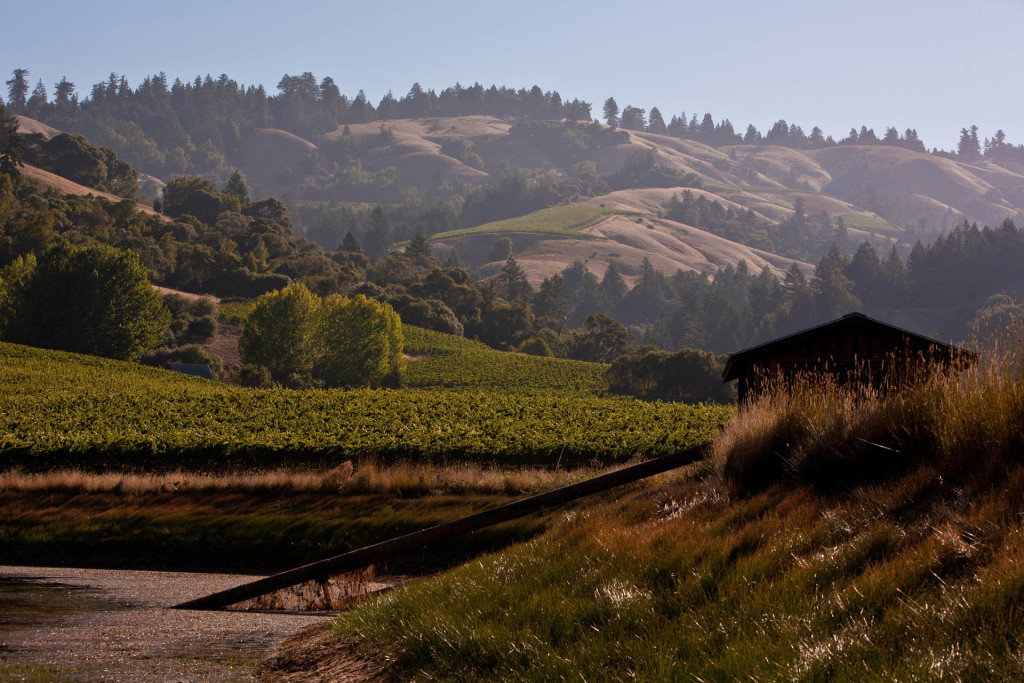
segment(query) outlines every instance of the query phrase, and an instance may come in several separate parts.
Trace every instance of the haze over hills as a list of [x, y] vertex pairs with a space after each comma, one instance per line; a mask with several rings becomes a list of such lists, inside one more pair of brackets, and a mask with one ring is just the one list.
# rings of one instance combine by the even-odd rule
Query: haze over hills
[[[640, 156], [680, 177], [697, 177], [690, 193], [738, 212], [751, 211], [758, 220], [774, 224], [793, 217], [799, 199], [803, 213], [826, 216], [835, 227], [841, 218], [848, 247], [867, 239], [883, 247], [890, 242], [907, 249], [918, 239], [930, 240], [964, 220], [993, 225], [1024, 212], [1024, 164], [980, 159], [969, 163], [943, 156], [883, 145], [842, 144], [819, 149], [795, 149], [779, 145], [745, 144], [718, 146], [643, 131], [625, 131], [615, 144], [566, 152], [528, 135], [516, 134], [514, 118], [473, 115], [382, 120], [340, 125], [316, 142], [277, 128], [256, 128], [242, 136], [236, 149], [224, 161], [242, 172], [257, 195], [285, 197], [286, 203], [316, 204], [302, 198], [313, 184], [327, 185], [351, 174], [352, 163], [342, 169], [326, 161], [324, 148], [346, 143], [363, 174], [387, 184], [383, 199], [393, 202], [402, 196], [447, 197], [487, 185], [519, 168], [546, 179], [571, 179], [588, 165], [596, 174], [613, 174]], [[610, 216], [583, 230], [599, 239], [589, 241], [565, 236], [520, 234], [512, 238], [514, 252], [533, 284], [582, 259], [598, 274], [613, 260], [630, 280], [645, 256], [663, 273], [679, 269], [709, 272], [744, 259], [754, 271], [767, 265], [780, 276], [794, 261], [806, 267], [810, 256], [796, 258], [740, 241], [665, 216], [671, 199], [685, 191], [682, 187], [644, 187], [642, 179], [635, 187], [569, 199], [570, 203], [605, 206], [636, 214]], [[485, 258], [495, 237], [480, 234], [435, 240], [438, 248], [456, 251], [487, 275], [502, 266]], [[34, 119], [20, 116], [21, 131], [51, 136], [60, 131]], [[568, 128], [608, 127], [603, 124], [564, 124]], [[826, 244], [836, 235], [820, 234], [816, 240]], [[325, 249], [338, 246], [320, 237]], [[149, 192], [158, 191], [159, 183], [150, 183]]]
[[[928, 151], [916, 131], [853, 129], [840, 141], [780, 120], [763, 134], [751, 124], [741, 136], [728, 120], [663, 114], [604, 101], [601, 122], [595, 121], [591, 104], [539, 89], [455, 85], [438, 93], [415, 85], [408, 94], [372, 105], [362, 93], [349, 100], [330, 78], [285, 75], [272, 96], [261, 86], [241, 86], [225, 75], [171, 83], [162, 72], [133, 88], [116, 73], [81, 100], [64, 80], [51, 101], [40, 84], [29, 98], [26, 71], [14, 70], [8, 102], [28, 143], [30, 174], [63, 192], [89, 193], [92, 187], [155, 204], [175, 225], [134, 230], [119, 204], [108, 239], [137, 249], [158, 284], [192, 291], [245, 296], [297, 281], [322, 293], [355, 291], [364, 280], [386, 291], [366, 290], [411, 316], [424, 315], [445, 332], [462, 330], [499, 348], [516, 348], [533, 332], [543, 331], [562, 345], [561, 320], [577, 326], [588, 314], [603, 312], [630, 328], [634, 337], [671, 349], [689, 346], [722, 352], [855, 309], [909, 321], [920, 331], [963, 336], [994, 295], [1012, 294], [1019, 278], [1013, 264], [1024, 243], [1013, 223], [1024, 217], [1024, 146], [1008, 143], [1004, 133], [980, 140], [977, 127], [963, 128], [956, 152]], [[475, 280], [474, 304], [463, 311], [456, 295], [468, 277]], [[454, 281], [428, 279], [429, 263], [459, 269]], [[496, 281], [506, 308], [491, 306]], [[76, 182], [75, 186], [42, 172], [44, 168]], [[390, 257], [412, 246], [403, 263]], [[505, 314], [522, 316], [505, 330]], [[33, 224], [27, 207], [19, 222]], [[11, 246], [27, 241], [11, 232]]]

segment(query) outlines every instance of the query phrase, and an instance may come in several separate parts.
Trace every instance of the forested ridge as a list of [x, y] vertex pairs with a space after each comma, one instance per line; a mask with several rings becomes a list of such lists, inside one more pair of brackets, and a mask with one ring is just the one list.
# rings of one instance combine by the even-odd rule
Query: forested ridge
[[[224, 156], [236, 151], [244, 133], [255, 128], [278, 128], [317, 141], [343, 124], [395, 119], [479, 115], [544, 120], [592, 121], [592, 104], [578, 99], [566, 100], [556, 91], [544, 91], [537, 85], [525, 88], [457, 84], [437, 92], [414, 83], [406, 94], [396, 98], [390, 91], [375, 106], [360, 89], [354, 97], [347, 96], [331, 76], [319, 78], [310, 72], [282, 77], [271, 94], [263, 84], [240, 84], [226, 74], [171, 81], [165, 72], [145, 77], [134, 89], [124, 76], [113, 72], [107, 81], [94, 84], [85, 94], [65, 78], [53, 85], [52, 97], [41, 79], [32, 88], [29, 69], [17, 68], [7, 82], [9, 111], [34, 118], [64, 131], [81, 133], [95, 143], [114, 148], [121, 157], [143, 172], [164, 176], [183, 173], [223, 173], [227, 168]], [[727, 118], [716, 123], [711, 113], [672, 114], [668, 123], [656, 105], [649, 110], [627, 104], [621, 111], [613, 96], [603, 103], [603, 118], [611, 127], [700, 141], [713, 146], [744, 144], [779, 145], [802, 149], [841, 144], [873, 144], [895, 146], [923, 152], [927, 149], [914, 128], [901, 132], [890, 126], [880, 135], [866, 126], [854, 128], [838, 142], [815, 125], [808, 134], [800, 125], [780, 120], [762, 134], [750, 123], [741, 135]], [[955, 155], [970, 160], [988, 157], [1024, 159], [1024, 147], [1008, 143], [1001, 129], [991, 139], [979, 140], [977, 126], [963, 128]]]

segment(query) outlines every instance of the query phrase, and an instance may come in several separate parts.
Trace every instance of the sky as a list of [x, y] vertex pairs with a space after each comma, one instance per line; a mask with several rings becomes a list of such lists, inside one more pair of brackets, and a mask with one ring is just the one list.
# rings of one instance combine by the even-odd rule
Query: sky
[[622, 107], [658, 108], [667, 122], [674, 115], [711, 113], [716, 122], [728, 118], [740, 133], [752, 122], [763, 134], [780, 118], [809, 130], [816, 125], [837, 140], [866, 124], [881, 136], [887, 127], [915, 128], [928, 148], [954, 149], [962, 127], [977, 125], [982, 138], [1004, 129], [1010, 143], [1024, 143], [1024, 89], [1020, 72], [1024, 59], [1024, 0], [864, 0], [855, 4], [803, 0], [749, 1], [633, 0], [521, 0], [515, 3], [484, 0], [393, 1], [386, 3], [259, 0], [158, 3], [115, 0], [55, 0], [45, 3], [17, 2], [5, 8], [0, 43], [0, 68], [6, 81], [15, 67], [28, 69], [32, 85], [40, 78], [50, 94], [62, 76], [75, 83], [81, 96], [112, 73], [123, 74], [134, 88], [144, 77], [164, 71], [170, 79], [225, 74], [242, 84], [262, 84], [273, 94], [282, 75], [312, 71], [318, 78], [330, 75], [350, 98], [362, 88], [374, 104], [389, 91], [403, 96], [415, 82], [438, 91], [456, 83], [532, 87], [591, 102], [596, 117], [609, 95]]

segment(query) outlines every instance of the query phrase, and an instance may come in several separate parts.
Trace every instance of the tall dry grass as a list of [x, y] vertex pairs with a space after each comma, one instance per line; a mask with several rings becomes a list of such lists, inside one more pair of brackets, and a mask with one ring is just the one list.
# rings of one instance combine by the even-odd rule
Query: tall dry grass
[[27, 473], [15, 470], [0, 471], [0, 491], [63, 491], [68, 492], [141, 494], [193, 491], [213, 493], [218, 492], [338, 493], [348, 495], [397, 495], [404, 496], [427, 495], [526, 495], [565, 486], [602, 473], [599, 468], [580, 468], [555, 470], [536, 468], [489, 468], [475, 464], [435, 465], [405, 462], [383, 465], [370, 461], [355, 463], [348, 461], [330, 470], [278, 469], [230, 473], [208, 473], [182, 470], [162, 473], [131, 473], [119, 472], [93, 473], [75, 469], [58, 470], [42, 473]]
[[826, 377], [806, 375], [789, 384], [776, 383], [768, 392], [740, 410], [713, 444], [713, 457], [724, 477], [739, 491], [750, 492], [779, 481], [809, 483], [827, 489], [842, 488], [858, 482], [871, 481], [918, 464], [935, 468], [941, 475], [959, 482], [971, 481], [980, 484], [992, 481], [1022, 461], [1024, 441], [1024, 346], [1020, 326], [1014, 326], [988, 338], [988, 345], [979, 352], [977, 363], [948, 370], [938, 369], [899, 389], [887, 392], [856, 386], [841, 386]]

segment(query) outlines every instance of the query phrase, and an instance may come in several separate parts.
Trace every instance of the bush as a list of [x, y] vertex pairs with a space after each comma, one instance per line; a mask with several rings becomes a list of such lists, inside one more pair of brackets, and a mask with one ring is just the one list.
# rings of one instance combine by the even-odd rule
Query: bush
[[239, 371], [239, 381], [242, 386], [254, 388], [267, 388], [273, 386], [274, 382], [268, 369], [263, 366], [251, 364], [244, 364]]
[[554, 354], [548, 344], [542, 339], [538, 337], [533, 337], [526, 340], [519, 346], [518, 351], [525, 354], [544, 357], [554, 357]]
[[732, 402], [735, 398], [734, 387], [723, 382], [721, 376], [726, 359], [712, 353], [693, 349], [684, 349], [674, 353], [659, 350], [625, 355], [616, 358], [606, 374], [611, 392], [633, 396], [647, 400], [698, 402]]
[[218, 330], [216, 317], [212, 315], [207, 315], [202, 317], [192, 319], [188, 324], [186, 331], [187, 336], [193, 339], [211, 339], [216, 336]]

